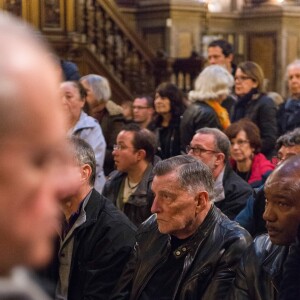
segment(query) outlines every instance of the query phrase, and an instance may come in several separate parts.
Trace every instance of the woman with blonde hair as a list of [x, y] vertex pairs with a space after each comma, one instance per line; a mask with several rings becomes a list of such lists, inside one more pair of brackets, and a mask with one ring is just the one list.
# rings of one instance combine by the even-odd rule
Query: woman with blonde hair
[[195, 89], [190, 92], [188, 96], [192, 104], [187, 108], [183, 115], [180, 128], [181, 138], [181, 149], [185, 149], [198, 129], [205, 127], [217, 128], [223, 130], [227, 128], [230, 124], [229, 116], [227, 110], [221, 106], [221, 104], [231, 92], [234, 82], [232, 75], [223, 67], [218, 65], [212, 65], [205, 68], [196, 79], [195, 84]]

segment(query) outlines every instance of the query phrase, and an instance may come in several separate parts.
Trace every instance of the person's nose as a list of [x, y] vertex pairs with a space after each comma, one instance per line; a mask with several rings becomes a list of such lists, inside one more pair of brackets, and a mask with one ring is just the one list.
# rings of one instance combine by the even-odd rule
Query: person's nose
[[274, 209], [272, 205], [272, 204], [269, 203], [265, 205], [265, 210], [263, 214], [263, 219], [267, 222], [275, 222], [276, 220], [276, 212], [275, 214]]
[[215, 59], [213, 58], [209, 58], [209, 64], [211, 65], [216, 64]]
[[66, 96], [62, 96], [62, 103], [64, 104], [68, 103], [67, 102]]
[[152, 204], [151, 209], [151, 213], [157, 213], [161, 212], [160, 206], [158, 201], [157, 197], [155, 197]]
[[233, 142], [232, 141], [231, 146], [232, 150], [235, 150], [239, 148], [238, 144]]

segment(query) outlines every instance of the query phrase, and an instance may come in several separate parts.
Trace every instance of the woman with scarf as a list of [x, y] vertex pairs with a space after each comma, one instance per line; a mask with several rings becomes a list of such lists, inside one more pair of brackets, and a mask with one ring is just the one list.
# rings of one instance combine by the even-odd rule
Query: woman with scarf
[[222, 101], [230, 94], [234, 81], [232, 76], [224, 67], [217, 65], [212, 65], [205, 68], [196, 79], [195, 84], [195, 89], [189, 93], [189, 99], [192, 103], [186, 110], [183, 115], [180, 128], [181, 140], [181, 148], [183, 151], [190, 142], [198, 129], [205, 127], [217, 128], [223, 130], [224, 130], [230, 125], [230, 121], [227, 110], [221, 106]]
[[238, 101], [235, 107], [234, 114], [232, 120], [234, 122], [244, 118], [248, 118], [257, 125], [260, 131], [262, 142], [261, 152], [269, 159], [272, 157], [277, 136], [277, 123], [276, 118], [277, 110], [273, 100], [264, 93], [264, 74], [260, 66], [254, 62], [250, 61], [246, 61], [238, 65], [235, 75], [235, 93], [238, 97]]

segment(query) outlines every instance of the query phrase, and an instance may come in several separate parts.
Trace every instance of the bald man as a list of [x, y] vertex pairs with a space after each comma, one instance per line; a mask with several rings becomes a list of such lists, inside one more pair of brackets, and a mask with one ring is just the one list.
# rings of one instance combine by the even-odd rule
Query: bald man
[[268, 233], [257, 237], [245, 253], [241, 261], [234, 284], [229, 298], [242, 300], [247, 299], [278, 299], [278, 291], [280, 283], [282, 268], [284, 262], [290, 246], [295, 240], [300, 220], [300, 154], [289, 158], [278, 167], [273, 172], [269, 177], [265, 185], [266, 205], [263, 217], [266, 222]]
[[65, 122], [60, 102], [58, 89], [60, 80], [58, 66], [52, 61], [50, 53], [37, 34], [25, 24], [6, 14], [0, 13], [0, 121], [0, 229], [0, 299], [48, 299], [39, 289], [16, 266], [40, 267], [47, 263], [52, 253], [52, 239], [59, 224], [58, 219], [59, 213], [58, 200], [73, 189], [72, 179], [67, 163], [69, 159], [65, 137], [66, 133]]

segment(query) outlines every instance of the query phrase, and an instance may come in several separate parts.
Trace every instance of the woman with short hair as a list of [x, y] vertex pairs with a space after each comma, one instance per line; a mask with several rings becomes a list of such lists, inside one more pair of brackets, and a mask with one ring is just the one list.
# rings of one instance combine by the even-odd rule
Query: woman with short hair
[[231, 164], [234, 171], [254, 188], [262, 185], [274, 168], [274, 165], [260, 152], [261, 148], [261, 141], [259, 129], [253, 122], [247, 119], [242, 119], [230, 125], [225, 131], [226, 136], [227, 135], [231, 143]]
[[217, 128], [223, 130], [227, 128], [230, 124], [230, 121], [227, 110], [221, 106], [222, 101], [224, 101], [231, 92], [234, 82], [232, 75], [223, 67], [218, 65], [212, 65], [205, 68], [196, 79], [194, 90], [189, 93], [188, 97], [192, 103], [186, 110], [183, 115], [182, 119], [180, 133], [181, 131], [181, 148], [183, 151], [192, 139], [197, 130], [204, 127]]

